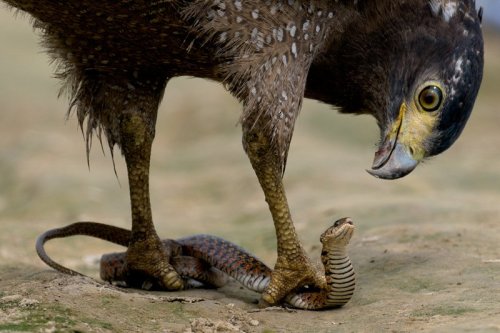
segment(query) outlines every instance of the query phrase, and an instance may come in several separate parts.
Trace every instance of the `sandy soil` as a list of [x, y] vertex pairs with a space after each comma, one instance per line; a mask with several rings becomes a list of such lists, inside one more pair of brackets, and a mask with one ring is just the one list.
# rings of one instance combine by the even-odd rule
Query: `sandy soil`
[[[335, 219], [351, 215], [358, 227], [349, 250], [358, 275], [358, 288], [352, 301], [341, 310], [310, 312], [280, 308], [260, 310], [255, 303], [259, 296], [233, 283], [219, 290], [193, 290], [171, 293], [145, 292], [112, 288], [90, 278], [68, 277], [48, 269], [34, 253], [34, 239], [44, 230], [79, 220], [95, 220], [129, 228], [128, 186], [123, 161], [116, 150], [118, 180], [114, 174], [109, 152], [95, 143], [87, 166], [83, 141], [73, 116], [65, 123], [66, 100], [56, 100], [58, 85], [26, 19], [13, 19], [10, 12], [0, 9], [0, 249], [0, 331], [59, 332], [325, 332], [500, 332], [500, 136], [497, 131], [500, 121], [498, 89], [500, 82], [500, 38], [491, 35], [487, 44], [487, 70], [477, 106], [461, 138], [450, 151], [420, 167], [405, 179], [390, 182], [373, 179], [363, 170], [370, 166], [378, 134], [374, 121], [369, 118], [342, 116], [317, 103], [307, 102], [299, 119], [291, 151], [285, 180], [298, 231], [304, 244], [314, 258], [318, 257], [320, 233]], [[178, 79], [170, 84], [159, 116], [152, 168], [152, 196], [155, 221], [160, 235], [173, 238], [196, 233], [211, 233], [227, 238], [249, 249], [271, 265], [275, 259], [275, 241], [273, 228], [261, 191], [241, 147], [240, 130], [237, 124], [240, 107], [220, 86], [200, 80]], [[100, 254], [120, 249], [100, 241], [80, 237], [48, 243], [48, 252], [62, 263], [96, 278]]]

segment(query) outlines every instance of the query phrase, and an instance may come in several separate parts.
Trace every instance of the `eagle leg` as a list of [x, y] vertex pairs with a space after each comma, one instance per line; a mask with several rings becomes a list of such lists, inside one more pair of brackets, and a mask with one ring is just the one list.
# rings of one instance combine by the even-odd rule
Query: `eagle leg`
[[121, 150], [125, 158], [128, 174], [132, 219], [132, 230], [131, 239], [126, 254], [126, 266], [127, 284], [138, 287], [148, 287], [137, 285], [133, 282], [141, 281], [143, 277], [147, 277], [159, 286], [168, 290], [178, 290], [184, 288], [184, 283], [170, 263], [170, 254], [164, 247], [155, 229], [152, 217], [149, 188], [149, 174], [151, 150], [155, 132], [156, 117], [159, 103], [163, 92], [164, 84], [148, 84], [141, 82], [134, 82], [137, 91], [144, 86], [149, 86], [150, 94], [136, 95], [130, 106], [124, 111], [120, 112], [117, 129]]
[[264, 292], [261, 299], [261, 305], [265, 306], [278, 303], [293, 290], [306, 285], [324, 287], [326, 283], [322, 275], [308, 257], [299, 240], [292, 220], [282, 180], [282, 159], [271, 141], [265, 133], [256, 126], [251, 130], [245, 131], [243, 140], [245, 149], [261, 185], [273, 219], [277, 238], [277, 259], [269, 286]]

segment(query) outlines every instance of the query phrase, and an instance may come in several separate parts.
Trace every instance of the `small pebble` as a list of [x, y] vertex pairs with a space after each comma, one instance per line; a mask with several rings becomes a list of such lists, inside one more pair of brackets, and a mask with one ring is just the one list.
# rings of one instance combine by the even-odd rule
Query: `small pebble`
[[254, 320], [250, 320], [249, 324], [252, 326], [258, 326], [260, 324], [258, 320], [252, 319]]
[[40, 303], [39, 301], [34, 299], [25, 298], [21, 300], [19, 304], [20, 304], [21, 307], [30, 307], [36, 305]]

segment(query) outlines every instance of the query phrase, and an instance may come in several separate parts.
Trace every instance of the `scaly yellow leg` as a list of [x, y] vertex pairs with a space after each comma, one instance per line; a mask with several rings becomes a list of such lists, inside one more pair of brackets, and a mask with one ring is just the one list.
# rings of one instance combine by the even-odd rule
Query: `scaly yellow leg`
[[139, 112], [122, 113], [120, 123], [121, 147], [126, 161], [129, 181], [132, 217], [132, 237], [126, 255], [126, 268], [128, 276], [128, 284], [139, 287], [136, 283], [142, 283], [145, 279], [152, 280], [161, 287], [170, 290], [178, 290], [184, 287], [183, 280], [169, 263], [170, 254], [166, 252], [157, 234], [153, 223], [151, 210], [149, 188], [149, 173], [151, 149], [154, 135], [154, 124], [147, 123], [152, 120]]
[[305, 285], [313, 285], [323, 288], [326, 284], [324, 277], [311, 262], [299, 241], [291, 216], [282, 180], [282, 171], [281, 160], [264, 134], [257, 132], [245, 133], [244, 142], [245, 148], [262, 188], [273, 219], [277, 238], [277, 260], [271, 278], [270, 284], [262, 296], [263, 303], [272, 305], [277, 303], [293, 290]]

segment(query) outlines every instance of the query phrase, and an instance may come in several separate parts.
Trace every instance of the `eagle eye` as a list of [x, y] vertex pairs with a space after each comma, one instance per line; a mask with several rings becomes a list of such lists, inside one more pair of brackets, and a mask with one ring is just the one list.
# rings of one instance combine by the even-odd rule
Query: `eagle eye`
[[423, 88], [420, 93], [418, 99], [420, 106], [424, 111], [431, 112], [435, 111], [441, 107], [443, 100], [443, 92], [438, 86], [434, 85], [430, 85]]

